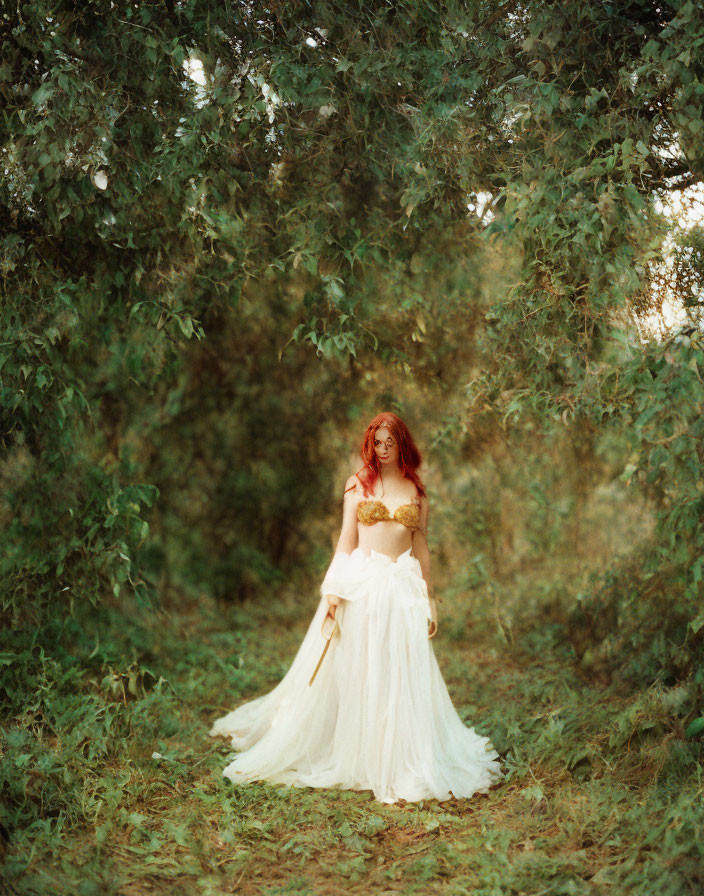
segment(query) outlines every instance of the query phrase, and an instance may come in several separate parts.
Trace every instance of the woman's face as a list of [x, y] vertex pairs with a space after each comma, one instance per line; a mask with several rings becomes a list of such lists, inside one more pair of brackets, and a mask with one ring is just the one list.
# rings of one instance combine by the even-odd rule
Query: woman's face
[[381, 426], [376, 431], [374, 440], [374, 444], [376, 455], [382, 468], [397, 465], [399, 458], [399, 449], [396, 441], [387, 427]]

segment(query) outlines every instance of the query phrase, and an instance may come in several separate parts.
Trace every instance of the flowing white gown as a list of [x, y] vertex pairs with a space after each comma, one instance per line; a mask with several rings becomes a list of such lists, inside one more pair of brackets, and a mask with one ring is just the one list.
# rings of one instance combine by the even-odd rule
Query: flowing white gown
[[[357, 547], [350, 554], [337, 551], [321, 585], [321, 600], [292, 664], [282, 681], [270, 692], [240, 706], [214, 723], [210, 735], [228, 735], [239, 753], [222, 773], [235, 782], [267, 781], [295, 786], [326, 787], [372, 791], [376, 799], [385, 803], [472, 796], [476, 792], [485, 792], [503, 776], [498, 756], [488, 739], [465, 726], [454, 708], [428, 636], [429, 603], [427, 586], [411, 548], [395, 559], [374, 550], [368, 555]], [[335, 614], [339, 625], [312, 686], [309, 682], [326, 642], [320, 630], [328, 608], [325, 593], [343, 598]]]

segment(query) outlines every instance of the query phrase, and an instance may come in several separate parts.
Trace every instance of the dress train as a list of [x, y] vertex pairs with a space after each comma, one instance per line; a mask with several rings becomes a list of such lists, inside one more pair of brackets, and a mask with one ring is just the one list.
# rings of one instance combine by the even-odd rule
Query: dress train
[[[427, 635], [430, 604], [419, 561], [407, 550], [396, 560], [374, 550], [368, 555], [358, 547], [350, 554], [337, 552], [321, 586], [321, 599], [297, 653], [286, 675], [272, 691], [248, 702], [214, 722], [210, 735], [228, 735], [239, 753], [222, 773], [235, 782], [262, 780], [288, 785], [373, 791], [375, 798], [385, 803], [472, 796], [476, 792], [485, 792], [503, 776], [497, 754], [488, 739], [463, 724], [453, 705]], [[327, 611], [327, 592], [343, 598], [335, 614], [339, 625], [312, 686], [309, 682], [326, 642], [320, 630]]]

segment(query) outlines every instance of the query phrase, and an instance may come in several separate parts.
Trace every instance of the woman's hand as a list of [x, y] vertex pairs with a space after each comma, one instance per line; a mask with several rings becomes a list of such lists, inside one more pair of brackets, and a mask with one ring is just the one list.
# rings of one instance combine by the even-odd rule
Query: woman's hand
[[337, 595], [325, 595], [328, 602], [328, 610], [326, 616], [330, 616], [334, 620], [337, 607], [339, 605], [340, 599]]
[[437, 610], [435, 598], [431, 596], [430, 600], [431, 618], [428, 622], [428, 638], [431, 639], [436, 635], [438, 626], [437, 615]]

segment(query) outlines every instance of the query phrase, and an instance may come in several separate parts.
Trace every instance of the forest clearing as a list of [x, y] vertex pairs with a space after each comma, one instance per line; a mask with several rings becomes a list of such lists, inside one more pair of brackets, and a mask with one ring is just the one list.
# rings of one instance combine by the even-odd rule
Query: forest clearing
[[[264, 894], [415, 893], [419, 894], [596, 893], [694, 893], [701, 878], [701, 768], [684, 744], [682, 688], [656, 685], [639, 694], [594, 680], [576, 661], [560, 619], [526, 619], [509, 642], [480, 588], [469, 602], [448, 596], [442, 603], [436, 650], [454, 703], [469, 724], [477, 717], [507, 763], [508, 781], [473, 799], [384, 806], [367, 793], [253, 784], [235, 787], [220, 774], [230, 750], [226, 739], [206, 736], [214, 715], [276, 684], [292, 659], [316, 602], [316, 584], [308, 582], [271, 602], [260, 601], [225, 610], [210, 598], [175, 594], [156, 612], [140, 612], [126, 623], [118, 606], [102, 607], [71, 651], [51, 666], [33, 651], [36, 701], [18, 720], [26, 732], [42, 722], [51, 733], [37, 742], [14, 735], [3, 760], [16, 768], [16, 788], [42, 804], [47, 821], [26, 827], [4, 859], [9, 882], [21, 875], [22, 887], [7, 892], [107, 894]], [[577, 564], [572, 560], [560, 572], [575, 588]]]
[[[700, 2], [631, 0], [393, 2], [276, 0], [268, 4], [203, 0], [44, 0], [3, 5], [0, 17], [0, 891], [15, 896], [417, 895], [422, 896], [699, 896], [704, 890], [704, 317], [704, 26]], [[382, 804], [370, 792], [231, 783], [221, 772], [235, 757], [228, 740], [207, 735], [216, 717], [273, 689], [288, 669], [310, 624], [340, 528], [345, 482], [360, 466], [363, 427], [382, 410], [407, 420], [423, 456], [418, 468], [428, 493], [427, 545], [439, 603], [434, 653], [460, 719], [494, 743], [507, 776], [500, 784], [471, 798]], [[399, 527], [420, 509], [400, 503], [383, 525]]]

